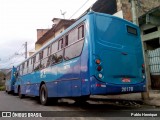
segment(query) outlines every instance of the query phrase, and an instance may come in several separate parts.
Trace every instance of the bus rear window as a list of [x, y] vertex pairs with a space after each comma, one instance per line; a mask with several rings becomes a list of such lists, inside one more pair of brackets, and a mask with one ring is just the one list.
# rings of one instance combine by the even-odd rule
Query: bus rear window
[[127, 32], [129, 33], [137, 36], [137, 29], [130, 26], [127, 26]]

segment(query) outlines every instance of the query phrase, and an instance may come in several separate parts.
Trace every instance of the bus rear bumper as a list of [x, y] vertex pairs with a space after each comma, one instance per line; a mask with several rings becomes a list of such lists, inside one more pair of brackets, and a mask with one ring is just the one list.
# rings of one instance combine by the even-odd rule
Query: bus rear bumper
[[145, 92], [146, 90], [146, 88], [145, 81], [140, 83], [134, 84], [111, 84], [103, 82], [101, 82], [94, 77], [93, 76], [90, 78], [91, 82], [91, 95], [96, 95], [100, 94], [102, 95], [123, 94], [130, 93]]

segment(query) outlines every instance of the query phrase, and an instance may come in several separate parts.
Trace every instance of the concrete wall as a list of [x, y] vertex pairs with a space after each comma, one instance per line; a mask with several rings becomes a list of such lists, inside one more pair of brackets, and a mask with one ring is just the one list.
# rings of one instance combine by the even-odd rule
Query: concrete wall
[[[139, 0], [140, 2], [135, 4], [137, 4], [137, 15], [140, 16], [142, 15], [153, 8], [158, 7], [156, 6], [160, 6], [160, 0]], [[117, 11], [118, 11], [122, 10], [123, 12], [124, 19], [126, 19], [130, 21], [132, 21], [131, 9], [131, 5], [129, 1], [130, 0], [117, 0]]]
[[[67, 28], [63, 27], [61, 28], [57, 31], [55, 33], [53, 36], [46, 40], [45, 41], [41, 46], [42, 47], [43, 46], [48, 42], [53, 39]], [[38, 49], [40, 47], [39, 45]]]
[[41, 38], [49, 29], [37, 29], [37, 39], [38, 41], [40, 37]]

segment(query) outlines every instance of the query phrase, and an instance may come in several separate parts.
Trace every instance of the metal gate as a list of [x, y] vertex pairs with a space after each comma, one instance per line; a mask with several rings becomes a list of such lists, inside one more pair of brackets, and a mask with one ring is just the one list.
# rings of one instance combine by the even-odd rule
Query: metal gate
[[160, 48], [158, 48], [154, 50], [148, 50], [149, 65], [151, 77], [151, 85], [152, 89], [160, 89]]

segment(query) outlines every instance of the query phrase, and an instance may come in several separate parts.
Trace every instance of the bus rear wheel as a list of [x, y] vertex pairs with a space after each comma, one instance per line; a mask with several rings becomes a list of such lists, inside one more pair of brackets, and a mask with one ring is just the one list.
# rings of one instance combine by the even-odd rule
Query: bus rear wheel
[[40, 103], [43, 105], [48, 105], [49, 101], [47, 88], [45, 84], [43, 84], [40, 89]]
[[21, 88], [19, 86], [18, 91], [18, 95], [21, 100], [24, 96], [24, 94], [21, 94]]

